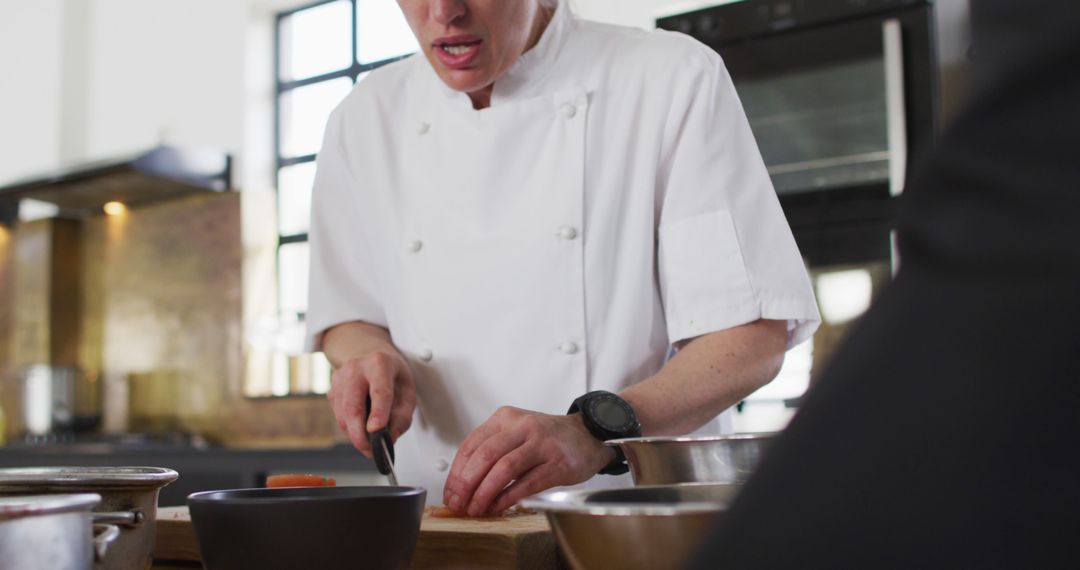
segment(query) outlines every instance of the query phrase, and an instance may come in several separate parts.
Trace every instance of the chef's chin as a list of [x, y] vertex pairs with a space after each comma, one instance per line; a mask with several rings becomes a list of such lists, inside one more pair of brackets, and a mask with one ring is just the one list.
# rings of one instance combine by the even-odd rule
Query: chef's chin
[[439, 71], [440, 78], [453, 90], [465, 93], [471, 93], [480, 91], [494, 83], [487, 73], [477, 69], [455, 70], [448, 70], [444, 68]]

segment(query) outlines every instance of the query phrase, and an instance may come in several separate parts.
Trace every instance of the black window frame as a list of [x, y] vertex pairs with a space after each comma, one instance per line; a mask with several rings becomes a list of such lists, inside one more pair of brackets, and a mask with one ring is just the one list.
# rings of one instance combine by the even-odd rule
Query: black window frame
[[[274, 39], [274, 147], [275, 157], [274, 184], [277, 208], [281, 208], [278, 183], [282, 169], [289, 167], [316, 161], [317, 154], [309, 154], [297, 156], [284, 156], [282, 150], [281, 100], [285, 94], [299, 88], [340, 78], [348, 78], [355, 84], [360, 75], [396, 61], [409, 57], [414, 54], [399, 56], [370, 63], [362, 64], [356, 59], [358, 39], [357, 20], [358, 0], [318, 0], [314, 2], [286, 10], [277, 13], [275, 18]], [[351, 7], [351, 52], [350, 59], [352, 63], [349, 67], [315, 76], [296, 80], [283, 80], [281, 70], [282, 40], [282, 24], [288, 18], [298, 13], [325, 5], [342, 1], [348, 1]], [[280, 284], [281, 280], [279, 264], [281, 246], [297, 243], [307, 243], [309, 233], [283, 234], [278, 230], [278, 243], [275, 249], [275, 273]], [[279, 286], [278, 302], [280, 307], [281, 299]], [[302, 321], [305, 315], [301, 313], [297, 317]]]
[[[415, 54], [408, 54], [364, 64], [360, 63], [357, 58], [358, 37], [357, 20], [359, 0], [320, 0], [278, 12], [274, 20], [274, 51], [273, 55], [274, 99], [273, 109], [274, 179], [276, 223], [280, 221], [281, 198], [279, 185], [283, 168], [315, 162], [318, 153], [296, 156], [287, 156], [283, 154], [281, 102], [284, 95], [298, 88], [347, 77], [355, 84], [360, 75]], [[286, 19], [304, 11], [340, 1], [346, 1], [350, 3], [351, 51], [349, 58], [352, 64], [345, 68], [306, 78], [291, 80], [283, 79], [281, 70], [283, 43], [282, 27]], [[305, 243], [309, 242], [309, 232], [282, 234], [278, 226], [274, 262], [277, 291], [277, 312], [279, 317], [285, 317], [282, 300], [281, 248], [290, 244]], [[306, 311], [290, 315], [303, 322], [306, 316]], [[306, 395], [301, 393], [291, 393], [289, 395]], [[292, 372], [290, 367], [290, 384]]]

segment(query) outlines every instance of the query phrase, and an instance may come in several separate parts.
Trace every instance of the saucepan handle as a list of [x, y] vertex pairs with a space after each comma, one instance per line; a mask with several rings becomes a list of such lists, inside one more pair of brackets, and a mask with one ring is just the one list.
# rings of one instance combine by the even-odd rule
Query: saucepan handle
[[94, 536], [93, 541], [95, 562], [101, 563], [105, 559], [108, 549], [119, 537], [121, 532], [119, 526], [112, 524], [105, 524], [93, 523]]
[[129, 511], [107, 512], [92, 512], [93, 523], [112, 524], [127, 526], [135, 526], [141, 523], [145, 518], [144, 512], [137, 510]]

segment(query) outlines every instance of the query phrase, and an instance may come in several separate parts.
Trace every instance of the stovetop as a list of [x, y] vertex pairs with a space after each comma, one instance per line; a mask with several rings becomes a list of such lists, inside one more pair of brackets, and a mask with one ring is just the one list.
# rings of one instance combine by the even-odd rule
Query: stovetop
[[33, 434], [27, 433], [11, 439], [7, 442], [7, 447], [14, 448], [67, 447], [107, 447], [115, 449], [141, 449], [149, 447], [195, 448], [200, 449], [210, 447], [210, 443], [201, 435], [183, 432], [145, 433], [93, 433], [56, 432], [45, 434]]

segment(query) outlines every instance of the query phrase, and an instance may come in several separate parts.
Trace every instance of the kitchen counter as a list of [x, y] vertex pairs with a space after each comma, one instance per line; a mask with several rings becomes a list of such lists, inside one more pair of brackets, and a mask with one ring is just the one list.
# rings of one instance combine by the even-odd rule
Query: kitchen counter
[[[57, 466], [112, 466], [137, 465], [167, 467], [178, 471], [181, 477], [161, 491], [153, 569], [201, 569], [198, 547], [185, 503], [186, 495], [198, 491], [262, 486], [266, 474], [278, 472], [315, 472], [337, 477], [344, 473], [350, 476], [378, 477], [374, 465], [350, 446], [340, 445], [324, 448], [294, 449], [246, 449], [154, 444], [133, 446], [94, 443], [90, 444], [64, 444], [0, 448], [0, 467]], [[554, 536], [543, 514], [532, 514], [510, 519], [484, 520], [433, 519], [425, 515], [411, 570], [470, 568], [480, 570], [556, 570], [562, 567], [557, 558]]]
[[267, 474], [289, 472], [319, 473], [337, 477], [342, 475], [369, 478], [378, 477], [374, 464], [349, 445], [340, 445], [324, 448], [249, 449], [166, 444], [122, 445], [103, 443], [82, 443], [0, 448], [0, 467], [103, 466], [149, 466], [172, 468], [180, 474], [179, 479], [162, 490], [159, 502], [161, 506], [183, 505], [188, 494], [199, 491], [262, 486]]

